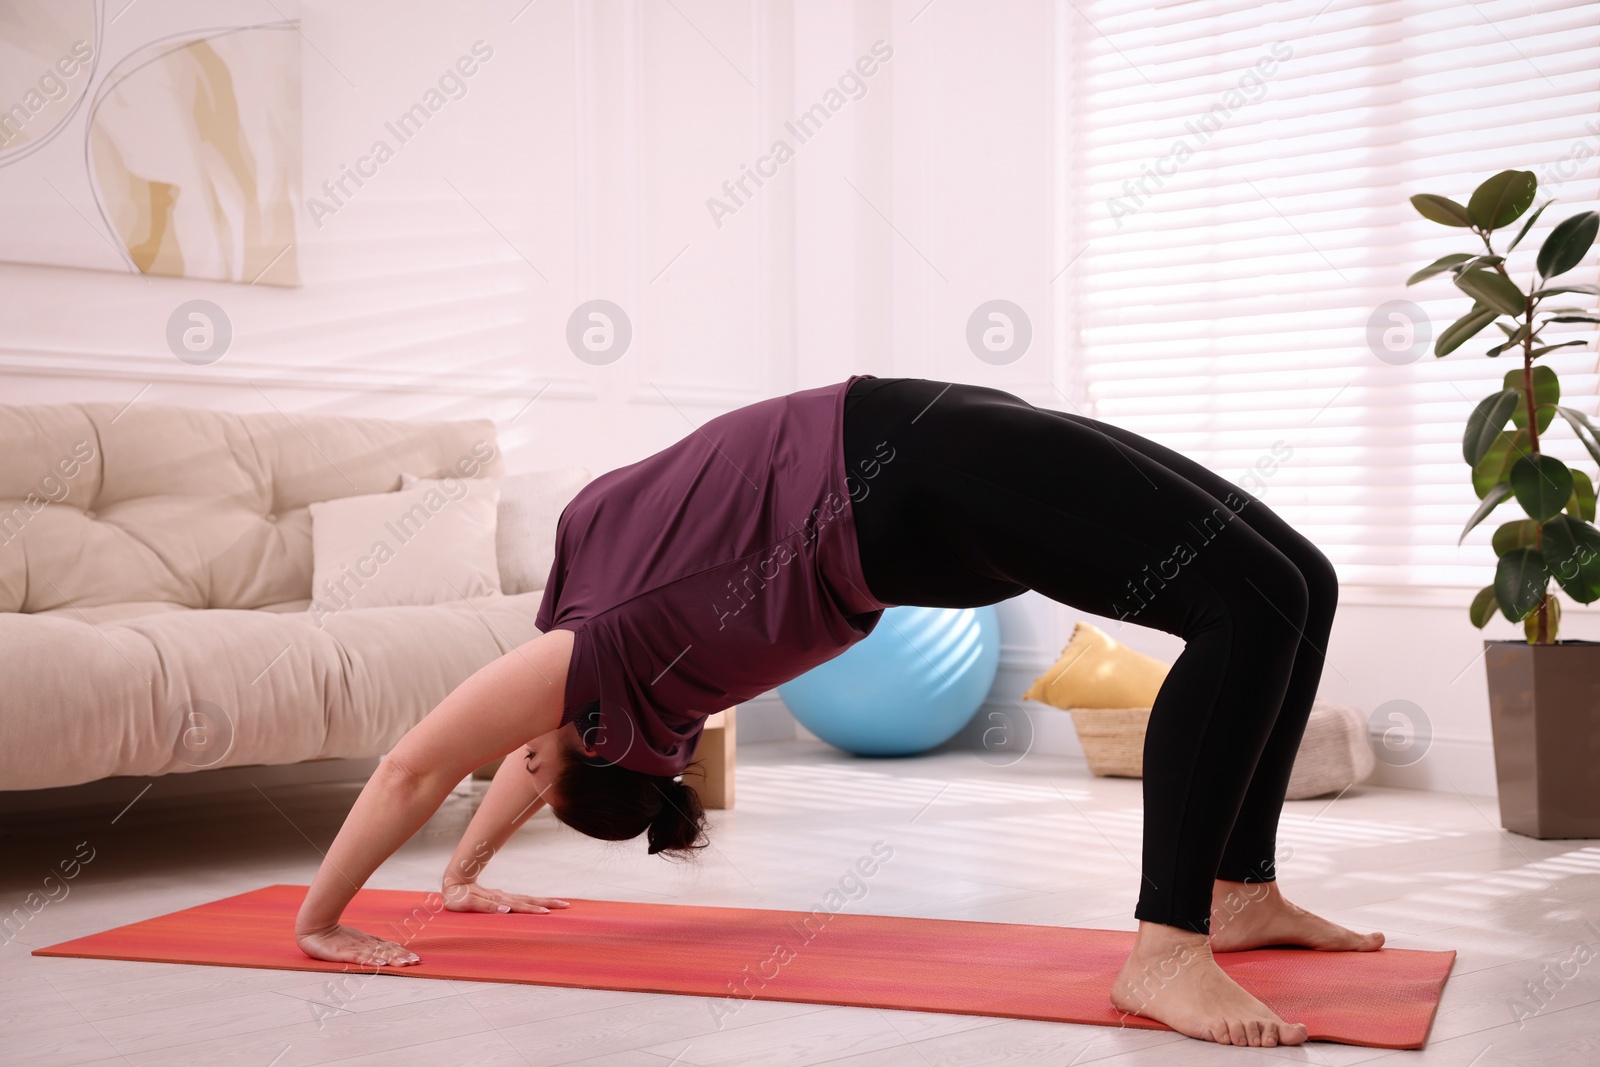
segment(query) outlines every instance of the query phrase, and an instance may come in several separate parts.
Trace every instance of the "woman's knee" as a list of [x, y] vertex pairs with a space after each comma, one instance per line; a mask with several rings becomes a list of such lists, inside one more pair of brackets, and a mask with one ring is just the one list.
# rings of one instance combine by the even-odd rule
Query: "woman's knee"
[[1309, 601], [1308, 614], [1312, 616], [1323, 616], [1330, 619], [1337, 606], [1339, 589], [1337, 573], [1325, 554], [1313, 542], [1294, 531], [1291, 542], [1277, 546], [1290, 560], [1300, 573], [1306, 588]]
[[1296, 561], [1308, 586], [1313, 605], [1323, 605], [1330, 611], [1338, 604], [1339, 584], [1335, 568], [1322, 551], [1307, 539], [1305, 557]]

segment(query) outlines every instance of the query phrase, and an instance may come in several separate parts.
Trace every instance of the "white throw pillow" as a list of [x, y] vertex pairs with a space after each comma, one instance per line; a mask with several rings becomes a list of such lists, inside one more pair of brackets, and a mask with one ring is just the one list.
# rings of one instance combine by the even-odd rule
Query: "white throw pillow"
[[499, 490], [491, 479], [449, 479], [408, 490], [343, 498], [311, 504], [313, 555], [313, 601], [310, 611], [319, 627], [325, 618], [344, 609], [399, 605], [426, 605], [500, 593], [495, 538]]
[[[565, 467], [531, 472], [494, 479], [481, 479], [497, 484], [500, 490], [496, 528], [496, 545], [501, 591], [509, 596], [544, 589], [555, 557], [556, 532], [561, 513], [574, 496], [591, 480], [591, 473], [583, 467]], [[402, 474], [402, 489], [437, 483], [408, 474]]]

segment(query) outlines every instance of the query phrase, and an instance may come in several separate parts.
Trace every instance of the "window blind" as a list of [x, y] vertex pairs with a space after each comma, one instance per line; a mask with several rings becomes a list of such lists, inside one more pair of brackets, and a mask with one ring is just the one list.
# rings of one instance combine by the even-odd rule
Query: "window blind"
[[[1493, 580], [1492, 531], [1522, 513], [1513, 501], [1502, 505], [1458, 546], [1457, 537], [1477, 502], [1460, 447], [1466, 417], [1522, 357], [1482, 355], [1504, 337], [1493, 327], [1441, 359], [1426, 345], [1413, 363], [1400, 354], [1410, 319], [1434, 338], [1472, 305], [1446, 275], [1406, 288], [1410, 273], [1448, 252], [1474, 251], [1473, 234], [1426, 221], [1407, 202], [1411, 194], [1430, 191], [1465, 202], [1476, 184], [1502, 169], [1532, 169], [1541, 179], [1536, 204], [1557, 198], [1506, 265], [1525, 287], [1539, 243], [1557, 221], [1600, 202], [1600, 5], [1591, 0], [1487, 0], [1332, 0], [1258, 5], [1075, 0], [1063, 11], [1065, 255], [1075, 256], [1066, 303], [1071, 390], [1080, 409], [1175, 448], [1251, 491], [1324, 550], [1345, 583], [1479, 588]], [[1596, 413], [1597, 368], [1591, 326], [1547, 326], [1543, 336], [1555, 342], [1588, 337], [1592, 343], [1540, 357], [1561, 375], [1563, 402]], [[1541, 449], [1596, 476], [1593, 462], [1560, 419], [1541, 438]], [[1375, 313], [1390, 301], [1410, 301], [1419, 312], [1380, 313], [1376, 335], [1387, 360], [1368, 342]], [[1564, 281], [1600, 282], [1593, 254]], [[1495, 243], [1501, 251], [1522, 220]]]

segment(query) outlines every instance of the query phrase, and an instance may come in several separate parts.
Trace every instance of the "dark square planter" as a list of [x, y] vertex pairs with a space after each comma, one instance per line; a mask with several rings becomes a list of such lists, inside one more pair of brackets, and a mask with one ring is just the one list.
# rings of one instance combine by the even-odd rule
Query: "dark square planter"
[[1561, 640], [1549, 645], [1530, 645], [1524, 640], [1484, 640], [1501, 824], [1509, 830], [1539, 839], [1600, 837], [1600, 641]]

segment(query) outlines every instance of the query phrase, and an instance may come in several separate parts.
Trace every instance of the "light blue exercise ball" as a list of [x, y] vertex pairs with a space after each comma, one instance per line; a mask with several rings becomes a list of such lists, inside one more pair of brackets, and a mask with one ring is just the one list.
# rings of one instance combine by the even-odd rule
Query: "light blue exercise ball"
[[998, 668], [1000, 636], [999, 618], [993, 606], [960, 609], [897, 606], [886, 609], [872, 633], [843, 653], [778, 687], [778, 694], [797, 720], [819, 738], [845, 751], [864, 756], [899, 756], [924, 752], [949, 740], [971, 720], [990, 690]]

